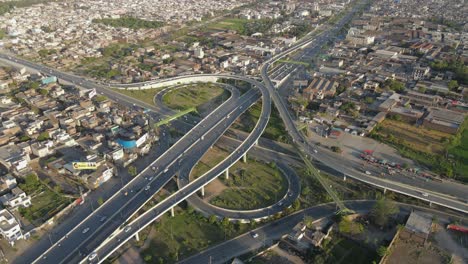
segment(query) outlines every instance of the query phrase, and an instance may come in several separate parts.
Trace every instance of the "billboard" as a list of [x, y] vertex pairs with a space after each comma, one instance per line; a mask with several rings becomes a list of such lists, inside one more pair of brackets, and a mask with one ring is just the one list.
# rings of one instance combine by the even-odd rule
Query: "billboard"
[[148, 138], [148, 133], [146, 133], [140, 137], [136, 142], [136, 147], [140, 147]]
[[97, 169], [97, 163], [95, 162], [72, 162], [72, 166], [74, 170], [86, 170], [88, 169], [93, 170]]
[[89, 93], [88, 95], [89, 99], [90, 99], [97, 95], [96, 89], [92, 89]]

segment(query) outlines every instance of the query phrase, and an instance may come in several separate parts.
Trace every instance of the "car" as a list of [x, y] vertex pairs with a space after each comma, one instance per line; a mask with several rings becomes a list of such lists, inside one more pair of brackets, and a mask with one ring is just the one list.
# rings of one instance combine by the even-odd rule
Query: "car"
[[282, 200], [281, 202], [278, 203], [278, 206], [282, 206], [283, 204]]
[[371, 172], [367, 171], [365, 171], [365, 174], [370, 175], [371, 175]]
[[156, 169], [156, 167], [153, 166], [152, 169], [154, 172]]
[[100, 222], [104, 222], [107, 218], [108, 217], [104, 216], [100, 218]]
[[167, 167], [164, 171], [164, 173], [168, 172], [168, 168]]
[[97, 256], [97, 253], [95, 252], [93, 252], [89, 255], [88, 260], [90, 261], [94, 260]]
[[131, 226], [128, 226], [124, 228], [124, 232], [129, 232], [131, 230]]
[[148, 178], [148, 181], [152, 181], [154, 177], [152, 176]]
[[314, 154], [315, 153], [317, 153], [319, 152], [315, 149], [313, 149]]
[[148, 185], [144, 188], [147, 192], [150, 188], [150, 185]]
[[259, 236], [257, 233], [253, 232], [251, 232], [251, 236], [254, 238], [258, 238]]
[[82, 233], [84, 234], [88, 232], [90, 228], [86, 227], [88, 228], [83, 229]]
[[422, 193], [422, 196], [427, 197], [430, 195], [427, 193]]

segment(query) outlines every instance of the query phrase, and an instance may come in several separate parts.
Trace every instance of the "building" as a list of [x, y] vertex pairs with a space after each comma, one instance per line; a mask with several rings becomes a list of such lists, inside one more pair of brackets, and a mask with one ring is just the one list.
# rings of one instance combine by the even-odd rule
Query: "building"
[[204, 52], [202, 48], [200, 47], [196, 47], [198, 48], [195, 48], [194, 52], [194, 56], [200, 59], [203, 59], [204, 57]]
[[424, 127], [452, 134], [456, 134], [459, 128], [464, 121], [465, 114], [449, 110], [438, 108], [429, 108], [428, 115], [424, 118], [423, 125]]
[[0, 147], [0, 162], [4, 165], [9, 169], [13, 169], [19, 171], [26, 169], [30, 160], [29, 155], [22, 149], [17, 146], [13, 145], [8, 145]]
[[435, 95], [430, 95], [413, 91], [409, 91], [403, 96], [409, 100], [411, 104], [419, 106], [426, 106], [433, 107], [438, 105], [438, 103], [442, 101], [442, 97]]
[[413, 70], [413, 79], [415, 80], [419, 80], [424, 79], [427, 75], [428, 77], [429, 71], [430, 73], [430, 68], [428, 67], [415, 67]]
[[314, 78], [307, 88], [303, 90], [303, 95], [307, 100], [320, 99], [320, 100], [326, 97], [330, 97], [334, 96], [339, 85], [339, 83], [334, 81], [318, 77], [320, 78]]
[[421, 212], [414, 211], [410, 215], [406, 223], [405, 228], [399, 236], [403, 239], [411, 239], [411, 241], [420, 242], [422, 245], [426, 242], [431, 231], [432, 223], [432, 219], [426, 215]]
[[14, 187], [11, 191], [11, 193], [8, 193], [0, 197], [0, 200], [4, 206], [6, 206], [10, 208], [15, 208], [20, 206], [23, 207], [29, 207], [31, 204], [31, 197], [27, 195], [26, 194], [25, 192], [18, 187]]
[[7, 189], [12, 189], [17, 186], [17, 183], [16, 178], [9, 174], [7, 174], [0, 177], [0, 191], [9, 190]]
[[23, 234], [22, 234], [20, 226], [18, 222], [14, 217], [6, 208], [0, 210], [0, 232], [3, 237], [12, 245], [14, 245], [15, 241], [16, 241], [23, 238]]
[[38, 142], [31, 144], [31, 148], [32, 154], [33, 154], [39, 157], [44, 157], [50, 154], [49, 147], [45, 144], [39, 143], [41, 142]]

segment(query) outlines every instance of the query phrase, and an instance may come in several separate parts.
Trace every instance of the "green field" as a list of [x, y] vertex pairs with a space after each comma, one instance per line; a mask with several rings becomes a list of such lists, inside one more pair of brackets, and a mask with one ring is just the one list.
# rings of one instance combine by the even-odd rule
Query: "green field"
[[202, 112], [202, 109], [197, 109], [204, 104], [213, 99], [219, 97], [224, 97], [220, 100], [229, 98], [227, 92], [222, 88], [214, 84], [208, 83], [204, 83], [202, 84], [194, 84], [172, 90], [163, 95], [163, 101], [165, 105], [172, 109], [180, 110], [184, 110], [189, 108], [194, 107], [200, 112]]
[[230, 177], [227, 181], [223, 176], [219, 178], [228, 188], [222, 191], [221, 194], [213, 198], [209, 203], [223, 208], [234, 209], [241, 209], [248, 210], [266, 207], [273, 204], [281, 199], [286, 194], [288, 187], [287, 181], [277, 168], [275, 164], [266, 164], [261, 162], [257, 162], [249, 159], [247, 163], [238, 162], [229, 169]]
[[154, 105], [154, 98], [157, 93], [163, 89], [161, 88], [153, 88], [155, 89], [137, 90], [131, 90], [113, 89], [116, 91], [120, 93], [136, 99], [151, 105]]
[[[282, 120], [279, 116], [279, 114], [275, 107], [272, 104], [272, 109], [270, 117], [269, 122], [262, 136], [269, 139], [278, 141], [288, 143], [288, 137]], [[261, 104], [257, 103], [248, 109], [233, 126], [235, 128], [247, 132], [251, 132], [257, 122], [261, 112]]]
[[214, 147], [210, 149], [204, 154], [200, 160], [194, 167], [191, 172], [191, 178], [193, 179], [197, 178], [201, 176], [208, 171], [213, 167], [218, 164], [229, 155], [228, 154], [224, 149], [222, 149], [215, 145]]
[[155, 224], [156, 232], [152, 237], [148, 248], [141, 251], [142, 258], [148, 263], [175, 263], [176, 261], [200, 251], [212, 245], [222, 242], [225, 238], [228, 239], [246, 231], [249, 225], [241, 224], [236, 224], [218, 221], [212, 222], [207, 218], [195, 212], [190, 212], [186, 211], [176, 213], [175, 217], [171, 217], [167, 215], [161, 217], [159, 222]]
[[208, 25], [207, 26], [208, 29], [223, 30], [234, 30], [238, 32], [243, 32], [245, 25], [249, 23], [249, 20], [245, 19], [233, 18], [228, 18], [221, 21], [219, 21], [212, 23]]

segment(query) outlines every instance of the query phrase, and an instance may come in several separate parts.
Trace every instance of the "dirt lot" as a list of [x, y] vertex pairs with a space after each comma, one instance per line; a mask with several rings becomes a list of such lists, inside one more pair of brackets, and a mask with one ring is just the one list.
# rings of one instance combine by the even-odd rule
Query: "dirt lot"
[[390, 250], [390, 254], [387, 259], [386, 264], [391, 264], [412, 263], [423, 264], [446, 263], [446, 264], [450, 263], [450, 253], [438, 247], [433, 244], [429, 243], [425, 246], [419, 244], [410, 239], [405, 241], [398, 238], [394, 245]]

